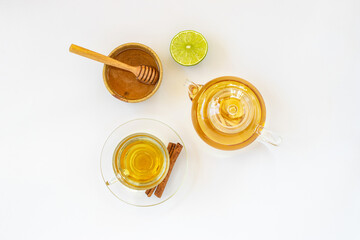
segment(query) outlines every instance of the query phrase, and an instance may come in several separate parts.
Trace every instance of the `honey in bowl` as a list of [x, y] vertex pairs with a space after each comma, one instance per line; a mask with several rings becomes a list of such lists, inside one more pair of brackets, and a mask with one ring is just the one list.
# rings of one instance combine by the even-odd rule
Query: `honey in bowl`
[[159, 75], [159, 79], [155, 85], [141, 83], [133, 73], [121, 69], [106, 65], [104, 65], [103, 74], [104, 82], [107, 89], [114, 97], [126, 102], [140, 102], [145, 100], [152, 96], [156, 92], [160, 85], [162, 80], [162, 67], [160, 59], [152, 49], [140, 43], [126, 43], [113, 50], [109, 55], [111, 57], [129, 65], [134, 66], [144, 65], [152, 67], [158, 71]]
[[165, 177], [169, 168], [169, 156], [166, 148], [162, 142], [155, 136], [145, 133], [137, 133], [129, 136], [122, 140], [115, 149], [113, 156], [113, 167], [116, 177], [127, 187], [138, 190], [143, 190], [151, 188], [159, 184]]

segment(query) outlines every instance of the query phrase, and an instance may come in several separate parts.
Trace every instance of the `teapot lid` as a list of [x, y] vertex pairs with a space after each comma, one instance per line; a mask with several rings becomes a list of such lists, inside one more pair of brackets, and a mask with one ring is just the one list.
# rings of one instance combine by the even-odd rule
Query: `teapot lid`
[[232, 150], [241, 148], [249, 144], [257, 138], [258, 127], [263, 127], [266, 114], [265, 105], [262, 97], [256, 88], [248, 82], [240, 78], [234, 77], [220, 77], [209, 82], [202, 87], [196, 96], [193, 101], [192, 114], [192, 118], [195, 129], [203, 140], [214, 147], [225, 150]]

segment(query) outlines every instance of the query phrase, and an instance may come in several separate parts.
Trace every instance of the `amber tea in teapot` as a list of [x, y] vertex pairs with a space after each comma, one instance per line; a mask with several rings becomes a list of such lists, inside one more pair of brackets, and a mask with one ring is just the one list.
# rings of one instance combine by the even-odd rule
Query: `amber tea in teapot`
[[[203, 86], [192, 83], [188, 83], [189, 95], [193, 102], [192, 109], [192, 119], [194, 127], [201, 138], [210, 145], [216, 148], [224, 150], [235, 150], [246, 146], [252, 142], [260, 135], [263, 130], [266, 117], [266, 110], [264, 101], [260, 93], [252, 84], [241, 78], [227, 76], [214, 79]], [[279, 140], [268, 131], [266, 141], [276, 145]]]

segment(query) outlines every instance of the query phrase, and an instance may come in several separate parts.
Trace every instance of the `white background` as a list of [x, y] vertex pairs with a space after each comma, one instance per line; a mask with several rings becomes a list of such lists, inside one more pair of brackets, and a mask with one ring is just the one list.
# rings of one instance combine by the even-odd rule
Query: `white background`
[[[313, 0], [291, 1], [279, 0], [199, 1], [30, 1], [0, 0], [0, 239], [248, 239], [252, 240], [287, 239], [360, 239], [360, 47], [360, 2], [356, 0]], [[165, 204], [150, 208], [137, 208], [121, 202], [110, 193], [103, 183], [99, 168], [99, 158], [103, 143], [112, 130], [125, 121], [141, 117], [150, 117], [166, 122], [179, 131], [189, 151], [189, 169], [186, 181], [176, 196]], [[283, 143], [278, 149], [257, 142], [240, 151], [224, 152], [213, 149], [200, 140], [192, 126], [190, 112], [191, 103], [182, 84], [185, 78], [201, 84], [223, 75], [239, 76], [253, 83], [262, 93], [267, 105], [267, 127], [283, 136]], [[147, 101], [136, 104], [122, 103], [107, 92], [102, 79], [102, 64], [68, 53], [71, 42], [108, 55], [113, 48], [127, 42], [140, 42], [153, 48], [163, 62], [164, 72], [163, 82], [157, 93]], [[193, 29], [202, 33], [208, 41], [209, 53], [198, 66], [184, 67], [174, 62], [169, 53], [169, 43], [175, 34], [184, 29]]]

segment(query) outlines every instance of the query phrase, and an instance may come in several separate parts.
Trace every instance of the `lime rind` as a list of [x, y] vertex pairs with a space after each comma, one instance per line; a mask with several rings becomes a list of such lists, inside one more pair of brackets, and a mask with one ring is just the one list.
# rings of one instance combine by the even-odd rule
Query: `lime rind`
[[191, 30], [187, 30], [179, 33], [172, 39], [170, 46], [170, 51], [173, 58], [176, 62], [182, 65], [186, 66], [190, 66], [195, 65], [201, 62], [205, 57], [207, 53], [208, 47], [206, 39], [199, 33], [195, 31]]

